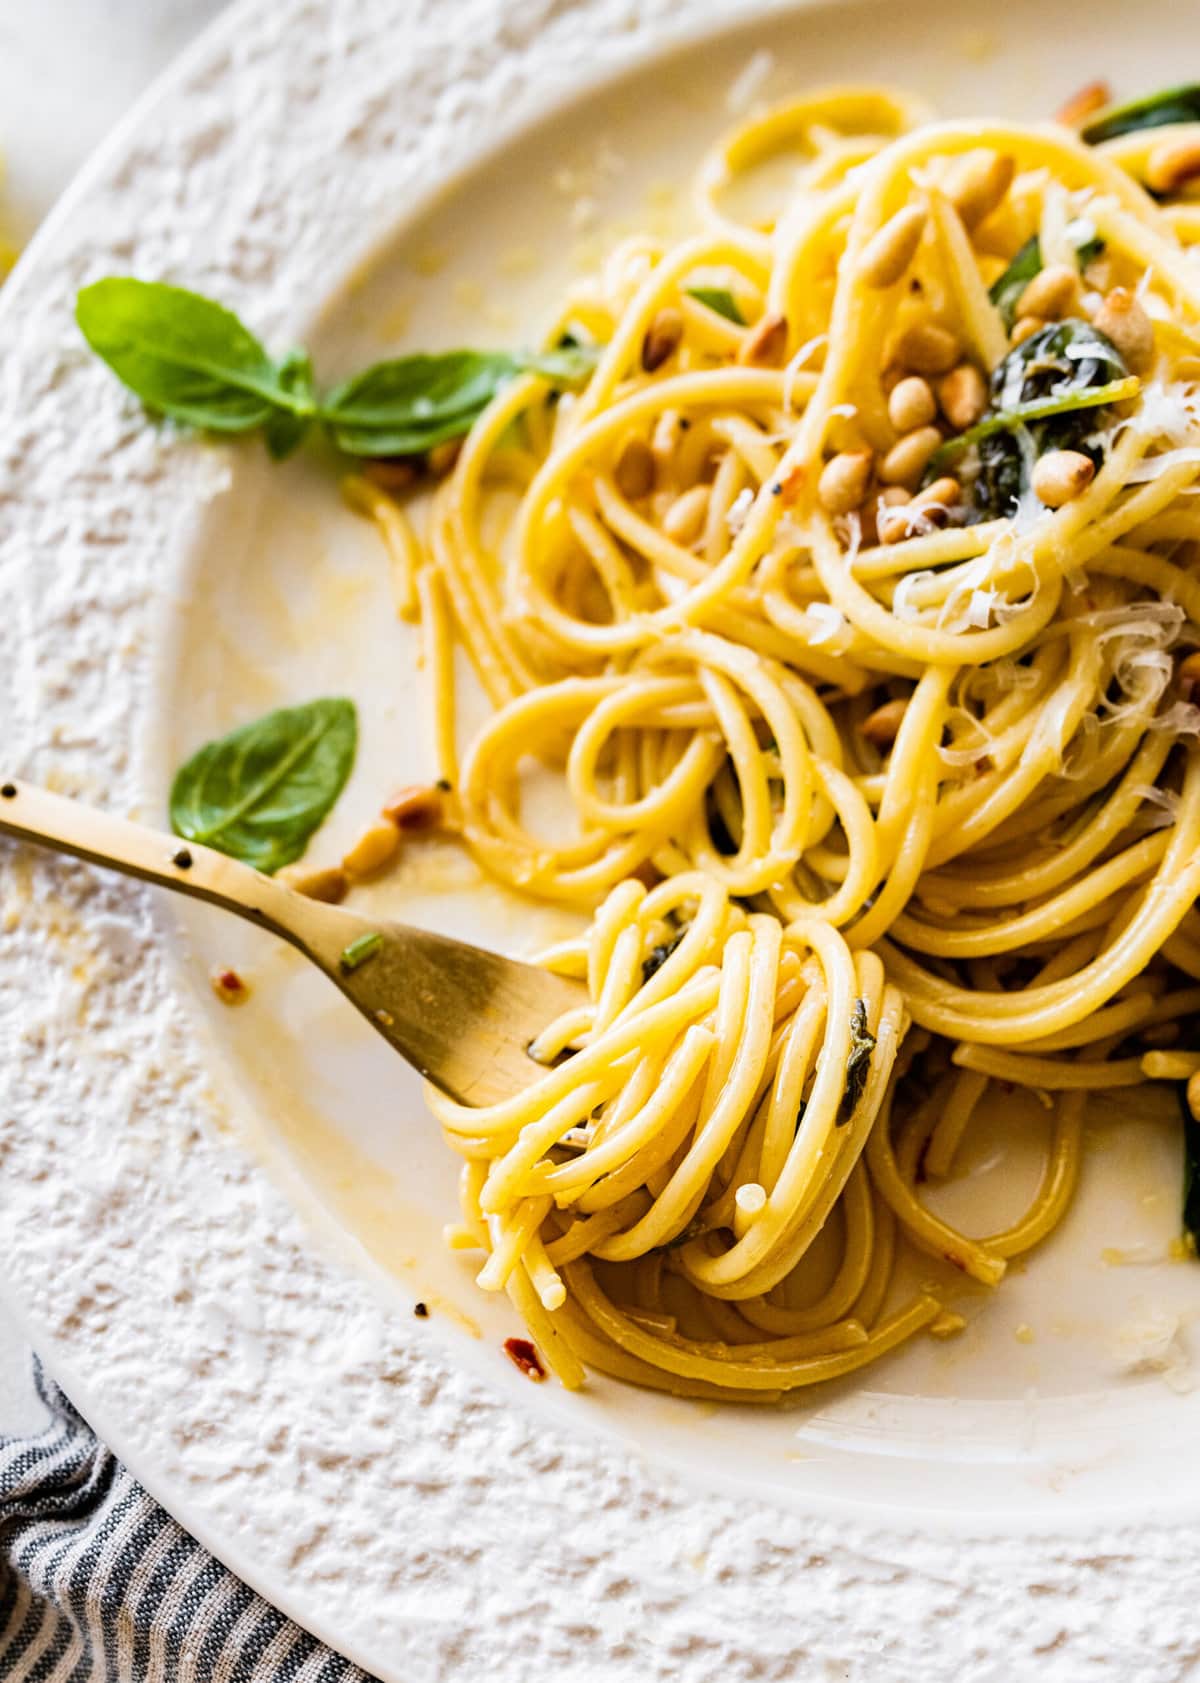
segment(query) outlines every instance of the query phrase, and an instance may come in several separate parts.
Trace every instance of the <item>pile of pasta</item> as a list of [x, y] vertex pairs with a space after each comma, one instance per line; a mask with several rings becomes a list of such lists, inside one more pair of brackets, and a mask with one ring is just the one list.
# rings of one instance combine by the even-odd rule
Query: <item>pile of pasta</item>
[[[1200, 207], [1186, 181], [1148, 192], [1147, 159], [1200, 138], [1190, 124], [1088, 146], [1064, 125], [941, 122], [891, 92], [853, 88], [818, 93], [746, 123], [702, 164], [696, 190], [700, 232], [676, 245], [629, 240], [567, 298], [553, 337], [600, 347], [591, 380], [571, 394], [529, 375], [506, 386], [467, 437], [412, 554], [437, 708], [440, 768], [457, 793], [465, 842], [490, 874], [524, 895], [577, 908], [591, 924], [544, 961], [587, 982], [587, 1005], [548, 1027], [533, 1050], [546, 1072], [510, 1102], [479, 1110], [430, 1097], [462, 1168], [462, 1218], [450, 1241], [484, 1252], [479, 1284], [508, 1291], [556, 1374], [576, 1386], [588, 1367], [682, 1394], [762, 1400], [863, 1367], [917, 1332], [952, 1333], [963, 1320], [937, 1282], [897, 1293], [897, 1258], [907, 1246], [990, 1286], [1056, 1226], [1075, 1190], [1087, 1093], [1193, 1073], [1200, 994], [1200, 710], [1193, 703], [1199, 641]], [[1004, 1231], [968, 1237], [926, 1207], [924, 1187], [949, 1176], [991, 1083], [1034, 1089], [1049, 1107], [1043, 1176], [1025, 1215]], [[454, 645], [466, 647], [493, 713], [459, 759]], [[794, 167], [781, 203], [741, 210], [765, 164], [786, 154]]]

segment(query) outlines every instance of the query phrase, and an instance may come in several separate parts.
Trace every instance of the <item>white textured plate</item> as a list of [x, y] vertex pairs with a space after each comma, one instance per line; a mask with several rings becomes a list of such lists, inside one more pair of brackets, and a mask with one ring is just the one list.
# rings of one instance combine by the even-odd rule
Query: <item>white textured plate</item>
[[[923, 1340], [887, 1366], [779, 1412], [680, 1405], [600, 1381], [578, 1398], [526, 1383], [497, 1353], [513, 1321], [439, 1245], [455, 1174], [406, 1072], [299, 960], [230, 920], [170, 906], [92, 873], [5, 851], [1, 980], [0, 1260], [32, 1335], [96, 1424], [180, 1518], [270, 1598], [386, 1679], [535, 1672], [614, 1678], [913, 1676], [1153, 1679], [1184, 1673], [1200, 1402], [1157, 1377], [1121, 1375], [1111, 1344], [1120, 1328], [1189, 1319], [1200, 1274], [1160, 1260], [1176, 1222], [1178, 1147], [1170, 1125], [1097, 1116], [1080, 1201], [1064, 1231], [987, 1301], [967, 1298], [968, 1335], [949, 1346]], [[730, 33], [712, 0], [525, 5], [278, 0], [235, 10], [155, 93], [71, 194], [24, 263], [0, 312], [0, 616], [8, 770], [159, 818], [170, 767], [199, 740], [264, 707], [320, 693], [352, 693], [364, 719], [360, 765], [316, 851], [333, 857], [391, 784], [429, 769], [415, 641], [391, 616], [376, 539], [339, 507], [334, 481], [308, 460], [271, 468], [254, 448], [214, 449], [155, 433], [80, 348], [68, 312], [75, 287], [101, 273], [131, 269], [215, 291], [276, 340], [303, 330], [327, 376], [393, 347], [528, 340], [566, 279], [622, 231], [686, 226], [686, 175], [700, 149], [729, 123], [728, 88], [757, 52], [771, 52], [768, 96], [831, 77], [887, 77], [947, 109], [1042, 115], [1084, 79], [1106, 73], [1127, 90], [1169, 81], [1200, 43], [1200, 16], [1146, 0], [1130, 40], [1125, 0], [1094, 0], [1081, 42], [1072, 5], [860, 1], [746, 14]], [[373, 893], [392, 911], [527, 951], [557, 919], [504, 901], [451, 851], [432, 850]], [[984, 1139], [965, 1196], [997, 1221], [1022, 1167]], [[254, 997], [236, 1014], [215, 1005], [204, 976], [218, 960], [244, 970]], [[629, 59], [642, 67], [570, 100], [569, 89]]]

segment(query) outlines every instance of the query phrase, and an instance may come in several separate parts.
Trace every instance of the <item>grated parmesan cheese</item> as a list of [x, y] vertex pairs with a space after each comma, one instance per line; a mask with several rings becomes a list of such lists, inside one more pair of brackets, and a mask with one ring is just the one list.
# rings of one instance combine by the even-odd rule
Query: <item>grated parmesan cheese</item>
[[831, 604], [816, 602], [808, 605], [805, 611], [805, 620], [812, 628], [809, 634], [809, 642], [814, 645], [832, 642], [836, 638], [844, 631], [846, 622], [840, 610]]

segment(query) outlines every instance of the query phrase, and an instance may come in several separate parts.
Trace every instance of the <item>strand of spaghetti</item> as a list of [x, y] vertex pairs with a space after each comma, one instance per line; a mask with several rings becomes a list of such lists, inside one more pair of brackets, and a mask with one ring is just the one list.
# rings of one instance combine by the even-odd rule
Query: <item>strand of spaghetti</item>
[[1138, 1084], [1142, 1079], [1140, 1058], [1132, 1058], [1091, 1062], [1062, 1060], [1007, 1052], [990, 1047], [961, 1044], [952, 1055], [956, 1064], [1020, 1086], [1044, 1089], [1050, 1091], [1073, 1089], [1101, 1090]]
[[434, 748], [440, 776], [453, 787], [457, 787], [459, 779], [457, 743], [457, 712], [453, 665], [454, 653], [443, 577], [434, 567], [422, 567], [416, 576], [416, 588], [423, 633], [434, 724]]
[[774, 918], [752, 917], [750, 930], [730, 939], [725, 964], [731, 994], [745, 998], [742, 1022], [735, 1055], [719, 1093], [706, 1094], [693, 1142], [648, 1213], [625, 1233], [603, 1241], [593, 1254], [613, 1261], [627, 1260], [672, 1239], [689, 1218], [689, 1213], [705, 1190], [714, 1168], [747, 1110], [767, 1056], [773, 1019], [775, 978], [783, 929]]
[[795, 1309], [779, 1307], [763, 1295], [738, 1301], [739, 1312], [754, 1326], [762, 1331], [783, 1335], [817, 1329], [849, 1315], [866, 1287], [871, 1267], [876, 1220], [869, 1180], [864, 1166], [858, 1161], [847, 1180], [840, 1202], [846, 1231], [841, 1261], [833, 1280], [817, 1300], [805, 1308]]
[[1077, 1089], [1063, 1092], [1056, 1100], [1054, 1137], [1038, 1190], [1024, 1216], [1009, 1228], [988, 1236], [982, 1242], [990, 1253], [1009, 1259], [1030, 1249], [1055, 1229], [1065, 1214], [1075, 1191], [1080, 1172], [1082, 1131], [1086, 1093]]
[[654, 1337], [613, 1306], [597, 1289], [590, 1268], [581, 1259], [566, 1267], [569, 1287], [585, 1312], [612, 1342], [658, 1367], [667, 1367], [687, 1378], [697, 1378], [739, 1389], [789, 1389], [849, 1374], [899, 1344], [934, 1319], [941, 1305], [932, 1297], [922, 1295], [871, 1334], [839, 1350], [828, 1342], [831, 1329], [825, 1329], [826, 1353], [807, 1355], [790, 1360], [738, 1359], [731, 1354], [708, 1353], [703, 1347], [689, 1347], [687, 1342]]
[[1028, 912], [965, 929], [958, 923], [941, 927], [911, 915], [897, 915], [890, 924], [893, 937], [908, 949], [944, 957], [963, 958], [1011, 951], [1054, 934], [1070, 924], [1074, 918], [1120, 888], [1143, 879], [1158, 864], [1166, 850], [1169, 837], [1161, 832], [1144, 838]]
[[874, 1128], [867, 1144], [866, 1152], [873, 1183], [890, 1207], [908, 1236], [921, 1250], [950, 1262], [983, 1285], [997, 1285], [1005, 1273], [1006, 1261], [990, 1252], [986, 1245], [968, 1238], [923, 1207], [898, 1169], [887, 1125]]
[[416, 620], [418, 607], [416, 578], [422, 559], [414, 533], [403, 511], [393, 498], [361, 475], [346, 475], [341, 482], [342, 499], [350, 509], [375, 524], [388, 555], [391, 586], [398, 616], [405, 620]]
[[989, 1082], [988, 1076], [971, 1068], [963, 1068], [956, 1073], [948, 1095], [935, 1120], [924, 1155], [923, 1163], [926, 1174], [933, 1178], [945, 1178], [950, 1172], [962, 1139]]

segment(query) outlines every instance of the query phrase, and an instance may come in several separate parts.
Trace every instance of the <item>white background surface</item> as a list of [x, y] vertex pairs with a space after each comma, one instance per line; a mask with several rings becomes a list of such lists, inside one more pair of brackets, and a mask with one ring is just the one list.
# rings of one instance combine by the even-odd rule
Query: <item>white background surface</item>
[[[5, 181], [0, 203], [0, 226], [7, 236], [26, 238], [101, 138], [127, 110], [156, 72], [223, 8], [226, 0], [0, 0], [0, 153], [5, 163]], [[40, 1416], [29, 1380], [29, 1352], [18, 1330], [0, 1308], [0, 1433], [30, 1429]]]

